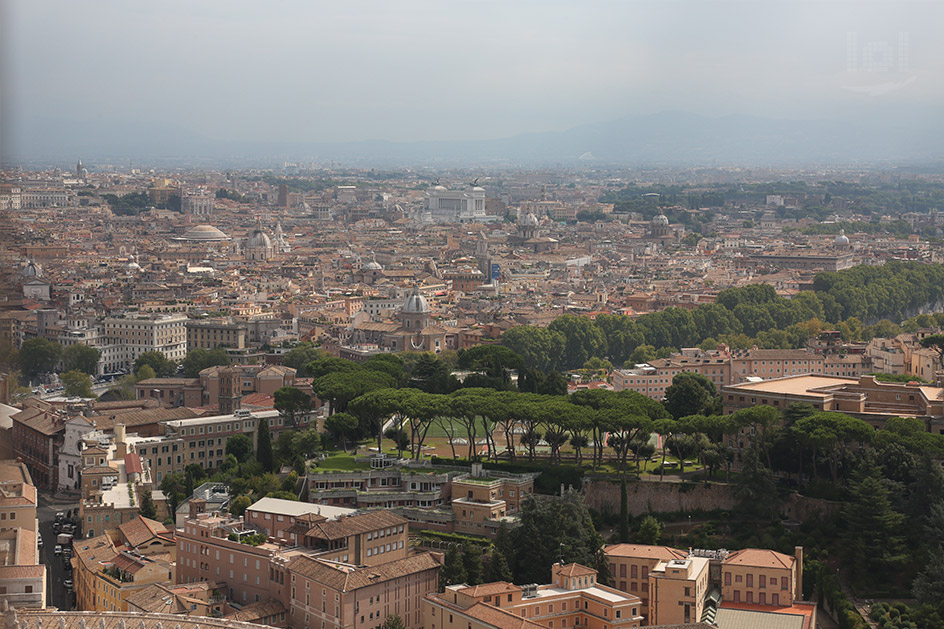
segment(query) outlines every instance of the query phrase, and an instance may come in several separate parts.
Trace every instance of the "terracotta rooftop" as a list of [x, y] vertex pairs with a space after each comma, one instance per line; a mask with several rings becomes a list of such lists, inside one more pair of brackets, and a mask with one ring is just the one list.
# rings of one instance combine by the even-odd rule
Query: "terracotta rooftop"
[[730, 554], [724, 562], [727, 565], [740, 565], [765, 568], [788, 569], [792, 569], [796, 560], [793, 556], [766, 549], [743, 549]]
[[609, 545], [604, 547], [604, 553], [609, 556], [654, 559], [662, 560], [683, 559], [687, 557], [687, 553], [682, 551], [665, 546], [657, 546], [623, 543], [619, 544]]
[[437, 568], [441, 565], [432, 553], [424, 553], [374, 566], [353, 568], [302, 555], [296, 557], [289, 563], [291, 570], [339, 592], [347, 592], [371, 585]]

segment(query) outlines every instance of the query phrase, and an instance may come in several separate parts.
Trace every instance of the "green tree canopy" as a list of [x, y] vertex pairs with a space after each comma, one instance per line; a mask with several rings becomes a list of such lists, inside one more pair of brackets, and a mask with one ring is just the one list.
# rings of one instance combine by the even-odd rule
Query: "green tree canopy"
[[133, 371], [136, 375], [142, 366], [147, 365], [153, 369], [157, 377], [163, 378], [173, 376], [176, 371], [176, 363], [165, 356], [162, 352], [156, 351], [147, 351], [138, 356], [134, 363]]
[[223, 348], [208, 349], [196, 348], [189, 351], [183, 361], [183, 376], [190, 378], [194, 378], [199, 376], [200, 371], [209, 367], [216, 366], [225, 366], [231, 364], [231, 359]]
[[19, 365], [22, 372], [30, 380], [40, 373], [46, 373], [54, 371], [60, 359], [62, 351], [62, 346], [41, 336], [23, 341], [18, 354]]
[[637, 540], [640, 544], [651, 545], [656, 545], [661, 537], [662, 531], [662, 524], [657, 519], [650, 515], [648, 515], [641, 521], [639, 530], [636, 536]]
[[295, 387], [289, 386], [284, 386], [275, 391], [274, 396], [274, 407], [286, 420], [287, 425], [297, 427], [299, 418], [310, 411], [312, 404], [311, 397], [306, 393]]
[[252, 504], [252, 500], [247, 495], [241, 495], [234, 498], [230, 501], [229, 510], [230, 514], [234, 517], [239, 517], [243, 515], [248, 507]]
[[315, 362], [328, 356], [325, 352], [315, 347], [310, 342], [301, 342], [282, 356], [282, 365], [296, 369], [296, 373], [297, 377], [308, 377], [311, 375], [308, 370], [309, 363]]
[[595, 528], [582, 496], [576, 490], [566, 490], [562, 496], [538, 500], [529, 496], [522, 504], [520, 526], [513, 530], [517, 549], [515, 583], [550, 583], [550, 568], [554, 563], [562, 560], [566, 563], [574, 562], [600, 569], [598, 551], [603, 545], [603, 539]]
[[682, 417], [704, 413], [712, 403], [716, 395], [715, 385], [706, 376], [692, 372], [680, 372], [673, 377], [672, 384], [665, 391], [665, 408], [674, 418], [678, 419]]
[[237, 434], [229, 437], [226, 442], [226, 456], [232, 455], [241, 463], [247, 461], [252, 454], [253, 450], [253, 445], [252, 440], [248, 435], [242, 434]]
[[153, 519], [156, 517], [156, 507], [150, 490], [143, 490], [141, 497], [141, 503], [139, 509], [139, 515], [146, 518]]
[[351, 414], [346, 412], [333, 414], [324, 420], [324, 427], [328, 434], [337, 442], [341, 444], [342, 449], [347, 450], [349, 441], [353, 439], [356, 434], [359, 423], [358, 418]]
[[62, 353], [63, 370], [67, 371], [78, 370], [90, 375], [95, 375], [98, 370], [98, 364], [101, 352], [96, 348], [83, 344], [78, 343], [69, 346], [64, 349]]
[[60, 379], [65, 389], [65, 395], [71, 397], [93, 398], [96, 397], [92, 390], [93, 383], [91, 377], [87, 373], [77, 370], [73, 370], [65, 373], [61, 374]]

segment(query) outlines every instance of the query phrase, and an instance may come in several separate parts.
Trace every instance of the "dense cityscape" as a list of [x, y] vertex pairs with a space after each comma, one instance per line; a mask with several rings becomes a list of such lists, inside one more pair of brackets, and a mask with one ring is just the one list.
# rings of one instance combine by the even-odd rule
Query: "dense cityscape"
[[944, 133], [940, 124], [943, 9], [927, 3], [653, 3], [422, 3], [179, 3], [129, 4], [9, 1], [0, 11], [0, 629], [873, 629], [944, 628]]

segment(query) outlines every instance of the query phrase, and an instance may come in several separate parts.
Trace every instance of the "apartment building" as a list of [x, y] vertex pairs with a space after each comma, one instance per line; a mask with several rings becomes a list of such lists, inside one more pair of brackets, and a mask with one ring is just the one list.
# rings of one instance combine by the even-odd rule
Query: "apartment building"
[[442, 594], [430, 594], [424, 600], [426, 627], [440, 629], [464, 629], [474, 622], [473, 626], [520, 626], [508, 624], [513, 616], [521, 623], [529, 623], [548, 629], [566, 629], [571, 628], [604, 629], [642, 626], [641, 603], [639, 597], [597, 583], [595, 570], [579, 564], [558, 564], [553, 565], [551, 584], [519, 586], [501, 582], [473, 586], [461, 585], [448, 586]]
[[670, 625], [687, 624], [700, 621], [704, 612], [709, 586], [709, 561], [706, 557], [690, 557], [660, 561], [649, 574], [649, 596], [651, 615], [648, 620], [651, 625]]
[[340, 629], [344, 627], [375, 627], [383, 624], [388, 615], [400, 616], [406, 629], [424, 629], [423, 598], [438, 589], [440, 559], [432, 553], [422, 553], [368, 567], [328, 561], [305, 555], [296, 556], [287, 566], [291, 585], [289, 604], [289, 626], [307, 629]]
[[620, 590], [640, 597], [640, 613], [649, 624], [650, 615], [649, 608], [649, 576], [659, 564], [686, 558], [687, 553], [669, 547], [632, 544], [616, 544], [603, 547], [608, 560], [611, 578], [615, 587]]
[[130, 369], [137, 357], [146, 352], [156, 351], [161, 353], [170, 360], [182, 360], [187, 354], [187, 330], [186, 325], [188, 318], [183, 314], [154, 314], [107, 318], [102, 321], [104, 333], [110, 344], [117, 345], [123, 348], [123, 353], [119, 362], [123, 368]]
[[518, 512], [523, 499], [533, 493], [533, 489], [535, 474], [506, 474], [483, 470], [482, 464], [473, 464], [471, 473], [458, 476], [453, 479], [451, 492], [452, 496], [451, 506], [454, 519], [456, 532], [494, 537], [502, 521]]
[[[275, 583], [286, 587], [286, 568], [295, 556], [302, 555], [339, 564], [376, 567], [408, 557], [407, 521], [387, 511], [356, 512], [352, 510], [269, 498], [264, 498], [248, 508], [245, 518], [233, 518], [204, 513], [186, 521], [177, 532], [178, 583], [190, 583], [211, 580], [225, 584], [231, 601], [246, 604], [268, 599]], [[263, 543], [252, 536], [261, 533], [266, 537]]]
[[793, 556], [764, 549], [745, 549], [731, 553], [722, 563], [722, 600], [737, 603], [743, 603], [773, 606], [790, 606], [794, 602], [802, 599], [802, 578], [803, 548], [798, 546]]
[[44, 608], [46, 603], [46, 568], [38, 550], [37, 494], [28, 469], [22, 461], [4, 459], [0, 464], [0, 607], [4, 604], [19, 608]]
[[460, 473], [455, 471], [431, 472], [412, 470], [398, 465], [381, 468], [359, 471], [313, 473], [309, 475], [307, 484], [308, 500], [313, 503], [358, 508], [376, 507], [393, 508], [401, 507], [434, 508], [448, 504], [451, 488], [451, 479]]
[[37, 543], [37, 532], [28, 528], [0, 528], [0, 608], [5, 603], [12, 607], [23, 608], [43, 608], [46, 604], [46, 567], [41, 559]]
[[244, 349], [247, 345], [248, 326], [244, 323], [235, 322], [230, 319], [223, 320], [213, 319], [206, 320], [190, 320], [186, 321], [187, 345], [188, 350], [197, 349], [210, 349], [221, 348]]
[[108, 535], [99, 535], [90, 538], [74, 540], [73, 545], [74, 591], [76, 595], [76, 608], [83, 610], [110, 611], [129, 611], [128, 597], [152, 584], [172, 582], [174, 577], [172, 563], [159, 556], [145, 556], [132, 550], [118, 549]]
[[58, 437], [64, 429], [63, 417], [52, 405], [34, 398], [30, 398], [24, 402], [22, 410], [12, 416], [12, 432], [14, 455], [25, 463], [30, 475], [37, 487], [55, 489], [58, 485], [58, 471], [57, 457], [59, 445]]
[[802, 603], [803, 547], [797, 547], [793, 556], [762, 549], [747, 549], [736, 551], [690, 549], [686, 552], [666, 547], [629, 544], [617, 544], [604, 547], [614, 582], [620, 591], [645, 592], [643, 613], [647, 625], [671, 625], [712, 621], [724, 609], [735, 610], [740, 605], [748, 605], [751, 609], [804, 616], [815, 624], [815, 613]]
[[130, 446], [126, 438], [124, 425], [118, 423], [113, 442], [103, 446], [99, 439], [100, 435], [92, 434], [92, 446], [83, 450], [82, 457], [86, 465], [82, 471], [82, 499], [79, 506], [79, 516], [83, 523], [83, 529], [89, 537], [115, 530], [122, 524], [137, 517], [143, 492], [153, 487], [150, 470]]
[[32, 482], [28, 468], [22, 461], [10, 460], [0, 461], [0, 532], [7, 530], [24, 529], [34, 533], [38, 532], [36, 511], [38, 497], [36, 489]]
[[784, 377], [766, 381], [752, 382], [728, 386], [721, 389], [725, 413], [729, 414], [740, 408], [750, 407], [760, 404], [782, 409], [793, 403], [809, 403], [817, 410], [843, 412], [859, 418], [880, 429], [888, 418], [895, 417], [914, 417], [923, 421], [930, 432], [944, 435], [944, 388], [912, 382], [904, 383], [878, 381], [873, 375], [853, 378], [808, 374]]
[[696, 348], [686, 348], [666, 359], [657, 359], [631, 369], [618, 369], [613, 372], [611, 380], [615, 390], [632, 390], [657, 400], [662, 400], [675, 375], [685, 372], [697, 373], [706, 377], [719, 388], [726, 385], [743, 382], [750, 378], [773, 378], [805, 373], [825, 373], [827, 360], [832, 360], [831, 369], [850, 369], [844, 366], [852, 361], [822, 355], [810, 350], [766, 350], [755, 348], [747, 350], [732, 350], [723, 345], [716, 350], [707, 352]]
[[[271, 431], [277, 435], [279, 431], [285, 428], [284, 420], [276, 410], [252, 413], [241, 409], [234, 413], [168, 421], [164, 423], [166, 431], [163, 441], [157, 442], [140, 443], [139, 454], [149, 460], [157, 460], [157, 469], [165, 475], [169, 471], [178, 471], [193, 463], [199, 464], [206, 469], [213, 469], [219, 466], [225, 459], [226, 442], [229, 437], [239, 434], [244, 434], [252, 438], [254, 450], [257, 444], [258, 421], [268, 421]], [[174, 452], [174, 446], [178, 446], [178, 450]]]
[[177, 529], [177, 583], [188, 584], [206, 581], [214, 581], [220, 584], [228, 599], [239, 604], [247, 604], [270, 598], [270, 562], [280, 549], [278, 545], [270, 543], [255, 545], [249, 544], [245, 536], [256, 532], [245, 528], [241, 518], [233, 518], [211, 514], [201, 514], [195, 519], [187, 520], [182, 528]]

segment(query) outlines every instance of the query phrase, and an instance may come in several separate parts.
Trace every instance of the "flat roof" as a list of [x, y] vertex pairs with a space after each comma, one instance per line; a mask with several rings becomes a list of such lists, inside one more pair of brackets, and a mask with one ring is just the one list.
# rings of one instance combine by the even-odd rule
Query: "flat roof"
[[238, 417], [232, 414], [209, 416], [197, 417], [175, 420], [169, 420], [162, 423], [175, 427], [198, 426], [213, 422], [238, 421], [251, 419], [268, 418], [274, 417], [279, 415], [279, 411], [275, 410], [264, 410], [260, 411], [253, 411], [249, 417]]
[[768, 380], [763, 380], [759, 382], [747, 382], [723, 387], [722, 391], [794, 395], [804, 395], [823, 398], [827, 396], [828, 392], [811, 390], [827, 387], [858, 383], [858, 378], [850, 377], [830, 376], [822, 374], [799, 374]]
[[354, 513], [356, 509], [288, 500], [268, 497], [264, 497], [247, 508], [247, 511], [254, 511], [284, 515], [295, 516], [310, 514], [316, 514], [331, 519], [344, 515]]
[[595, 586], [573, 589], [568, 589], [552, 586], [538, 587], [533, 598], [526, 598], [522, 601], [532, 600], [538, 598], [555, 596], [578, 595], [585, 594], [597, 597], [612, 603], [630, 603], [639, 598], [635, 595], [612, 589]]

